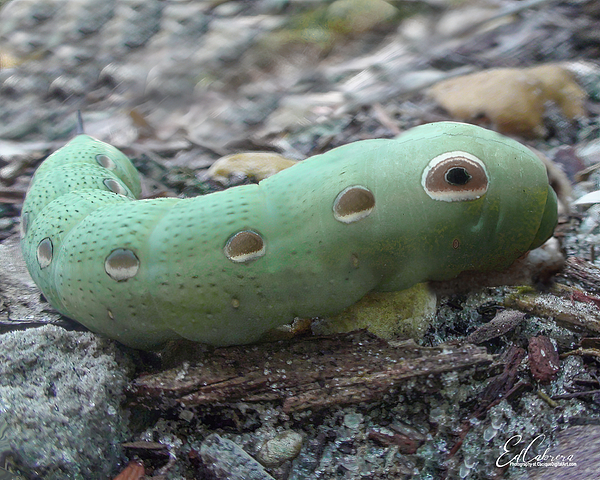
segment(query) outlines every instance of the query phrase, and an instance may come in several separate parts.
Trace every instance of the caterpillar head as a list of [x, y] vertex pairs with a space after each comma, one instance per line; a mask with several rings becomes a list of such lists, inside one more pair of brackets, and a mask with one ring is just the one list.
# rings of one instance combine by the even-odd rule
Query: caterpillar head
[[[448, 279], [465, 270], [501, 270], [508, 267], [515, 259], [545, 242], [552, 234], [557, 223], [557, 196], [549, 185], [545, 168], [534, 153], [514, 140], [477, 126], [452, 122], [440, 122], [417, 127], [398, 137], [394, 152], [390, 157], [396, 157], [397, 170], [403, 172], [402, 178], [389, 178], [390, 189], [402, 190], [403, 201], [392, 202], [385, 212], [379, 212], [383, 217], [399, 219], [399, 232], [409, 232], [416, 242], [400, 241], [397, 248], [405, 258], [403, 266], [406, 277], [419, 275], [431, 279]], [[404, 279], [397, 276], [386, 286], [390, 289], [405, 288]], [[419, 217], [411, 212], [420, 212]]]

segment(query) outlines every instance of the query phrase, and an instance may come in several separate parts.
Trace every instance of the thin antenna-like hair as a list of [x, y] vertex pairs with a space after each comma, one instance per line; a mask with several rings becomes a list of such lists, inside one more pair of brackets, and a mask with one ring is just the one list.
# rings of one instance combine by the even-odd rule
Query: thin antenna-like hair
[[81, 110], [77, 110], [77, 126], [76, 131], [77, 135], [80, 135], [84, 133], [84, 126], [82, 117]]

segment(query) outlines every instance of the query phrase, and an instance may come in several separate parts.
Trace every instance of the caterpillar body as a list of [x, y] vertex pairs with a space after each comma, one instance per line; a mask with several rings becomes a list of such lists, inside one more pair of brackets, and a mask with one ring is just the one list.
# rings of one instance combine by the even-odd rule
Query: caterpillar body
[[50, 303], [61, 313], [96, 331], [135, 348], [152, 348], [170, 339], [184, 338], [216, 345], [241, 344], [256, 341], [268, 331], [299, 317], [333, 316], [371, 292], [401, 290], [423, 281], [449, 279], [466, 270], [487, 270], [507, 268], [515, 259], [549, 239], [557, 222], [557, 198], [548, 184], [546, 170], [535, 154], [517, 142], [476, 126], [451, 122], [442, 122], [415, 127], [395, 139], [378, 139], [356, 142], [310, 158], [255, 185], [246, 185], [199, 197], [138, 200], [140, 185], [137, 171], [119, 149], [82, 134], [47, 158], [35, 173], [22, 210], [22, 252], [31, 275]]

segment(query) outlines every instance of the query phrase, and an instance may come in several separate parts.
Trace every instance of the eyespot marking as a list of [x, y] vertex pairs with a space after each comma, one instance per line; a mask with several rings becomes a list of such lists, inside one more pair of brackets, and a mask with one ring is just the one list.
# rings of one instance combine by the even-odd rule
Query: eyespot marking
[[333, 208], [334, 218], [339, 221], [347, 224], [355, 222], [365, 218], [370, 215], [375, 207], [375, 198], [372, 192], [364, 186], [355, 185], [346, 188], [339, 193], [333, 203]]
[[422, 177], [422, 186], [429, 197], [436, 200], [449, 202], [475, 200], [484, 195], [487, 191], [489, 179], [485, 165], [480, 159], [473, 155], [462, 151], [454, 151], [441, 154], [432, 159], [424, 170]]
[[467, 169], [461, 166], [461, 167], [455, 166], [457, 167], [452, 167], [446, 172], [445, 177], [446, 182], [451, 185], [458, 186], [466, 185], [472, 178]]
[[25, 212], [21, 214], [20, 225], [20, 236], [22, 240], [26, 235], [28, 231], [29, 225], [29, 212]]
[[261, 235], [251, 230], [245, 230], [237, 233], [229, 238], [224, 247], [224, 252], [227, 258], [233, 262], [238, 263], [245, 263], [264, 256], [266, 251], [266, 245]]
[[47, 267], [51, 264], [53, 257], [53, 245], [51, 240], [48, 236], [38, 243], [37, 252], [37, 260], [39, 265], [42, 270]]
[[107, 169], [112, 170], [116, 169], [116, 165], [112, 159], [108, 156], [104, 154], [99, 154], [95, 156], [97, 163], [101, 166]]
[[128, 249], [119, 248], [112, 251], [105, 259], [105, 271], [112, 279], [118, 282], [125, 281], [133, 277], [138, 273], [140, 262], [134, 252]]
[[127, 190], [119, 182], [111, 178], [106, 178], [103, 182], [106, 187], [112, 192], [123, 196], [127, 196], [128, 194]]

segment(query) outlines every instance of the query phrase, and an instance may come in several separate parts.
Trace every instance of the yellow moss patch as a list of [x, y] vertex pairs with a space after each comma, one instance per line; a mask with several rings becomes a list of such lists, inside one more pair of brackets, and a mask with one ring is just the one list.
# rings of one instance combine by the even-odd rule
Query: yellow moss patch
[[392, 21], [398, 13], [397, 9], [384, 0], [335, 0], [327, 9], [326, 15], [328, 27], [332, 30], [344, 34], [359, 34], [367, 32], [374, 29], [380, 25]]
[[326, 334], [346, 332], [364, 328], [384, 339], [399, 338], [408, 338], [419, 339], [424, 335], [436, 311], [436, 296], [424, 282], [406, 290], [395, 292], [375, 292], [367, 295], [356, 304], [348, 308], [335, 317], [314, 322], [312, 327], [314, 334]]
[[571, 120], [585, 116], [584, 102], [587, 95], [577, 84], [567, 70], [558, 65], [550, 64], [524, 69], [509, 68], [489, 70], [453, 78], [438, 83], [429, 90], [428, 94], [455, 119], [465, 121], [482, 120], [491, 122], [496, 130], [503, 133], [521, 135], [529, 137], [543, 136], [546, 132], [542, 122], [546, 102], [553, 102], [560, 108], [565, 116]]
[[231, 176], [249, 177], [260, 181], [296, 164], [297, 162], [278, 154], [270, 152], [244, 152], [221, 157], [207, 170], [206, 177], [223, 184], [226, 184]]
[[16, 57], [5, 51], [0, 51], [0, 70], [16, 67], [24, 61]]
[[[259, 59], [258, 64], [264, 67], [272, 67], [277, 57], [294, 58], [302, 57], [310, 63], [314, 58], [327, 55], [335, 45], [344, 43], [353, 38], [360, 38], [363, 34], [393, 25], [403, 17], [414, 13], [413, 9], [405, 9], [401, 11], [386, 0], [337, 0], [328, 5], [324, 2], [306, 2], [305, 9], [301, 13], [292, 15], [284, 28], [266, 35], [259, 43], [257, 50]], [[276, 63], [282, 63], [280, 58]]]

